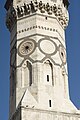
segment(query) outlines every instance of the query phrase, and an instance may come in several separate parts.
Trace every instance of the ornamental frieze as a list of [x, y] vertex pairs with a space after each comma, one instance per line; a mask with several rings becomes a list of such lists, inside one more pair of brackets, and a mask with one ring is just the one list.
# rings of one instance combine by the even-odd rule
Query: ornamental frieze
[[[47, 3], [46, 4], [41, 1], [39, 2], [36, 1], [32, 2], [32, 1], [28, 4], [24, 3], [23, 6], [18, 6], [15, 8], [11, 6], [8, 11], [6, 18], [6, 24], [8, 29], [11, 30], [12, 27], [16, 20], [17, 19], [21, 18], [28, 15], [32, 13], [34, 13], [38, 11], [39, 13], [43, 13], [43, 14], [47, 13], [48, 16], [53, 16], [53, 13], [55, 15], [63, 27], [63, 29], [64, 27], [65, 29], [68, 24], [69, 18], [67, 11], [67, 10], [66, 11], [66, 15], [63, 8], [59, 5], [53, 4], [55, 5], [49, 5], [51, 4]], [[64, 9], [67, 9], [68, 8], [66, 8]]]

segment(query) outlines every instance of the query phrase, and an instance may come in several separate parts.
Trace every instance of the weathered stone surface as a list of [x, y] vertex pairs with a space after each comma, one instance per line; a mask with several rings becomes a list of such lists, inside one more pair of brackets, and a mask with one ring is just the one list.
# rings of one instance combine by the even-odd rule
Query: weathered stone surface
[[61, 0], [44, 0], [40, 1], [40, 0], [35, 1], [25, 0], [13, 0], [12, 4], [8, 6], [6, 20], [6, 24], [11, 33], [10, 50], [10, 112], [9, 116], [10, 116], [9, 120], [45, 120], [80, 120], [80, 113], [70, 100], [69, 96], [68, 79], [67, 64], [66, 55], [65, 34], [65, 28], [67, 27], [69, 19], [68, 10], [67, 11], [68, 5], [68, 0], [65, 1]]

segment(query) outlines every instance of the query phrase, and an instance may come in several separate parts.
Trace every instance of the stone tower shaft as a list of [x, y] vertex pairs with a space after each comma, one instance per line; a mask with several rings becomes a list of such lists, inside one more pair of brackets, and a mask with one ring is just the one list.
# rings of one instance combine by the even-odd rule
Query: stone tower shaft
[[56, 120], [56, 118], [60, 120], [64, 119], [65, 120], [67, 119], [69, 114], [73, 116], [74, 119], [76, 117], [72, 115], [74, 110], [75, 113], [77, 110], [70, 100], [69, 96], [68, 79], [67, 64], [66, 55], [65, 34], [65, 30], [68, 24], [69, 19], [68, 8], [69, 3], [68, 0], [41, 0], [43, 1], [37, 0], [7, 0], [5, 7], [7, 11], [6, 20], [6, 25], [9, 30], [11, 35], [10, 46], [10, 120], [27, 120], [25, 119], [33, 120], [31, 119], [40, 120], [44, 120], [42, 119], [49, 120]]

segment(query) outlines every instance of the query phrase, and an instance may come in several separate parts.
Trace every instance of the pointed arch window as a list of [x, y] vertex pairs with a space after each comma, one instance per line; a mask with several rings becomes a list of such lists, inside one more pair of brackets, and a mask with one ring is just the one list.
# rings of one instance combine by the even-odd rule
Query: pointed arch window
[[27, 86], [31, 86], [32, 84], [32, 64], [28, 61], [27, 60], [25, 64], [24, 62], [24, 66], [23, 69], [24, 67], [23, 72], [25, 74], [22, 74], [23, 78], [22, 83], [23, 81], [23, 86], [26, 87]]
[[53, 67], [52, 63], [48, 60], [47, 59], [44, 63], [44, 79], [47, 79], [45, 80], [49, 83], [47, 84], [54, 85], [53, 76]]

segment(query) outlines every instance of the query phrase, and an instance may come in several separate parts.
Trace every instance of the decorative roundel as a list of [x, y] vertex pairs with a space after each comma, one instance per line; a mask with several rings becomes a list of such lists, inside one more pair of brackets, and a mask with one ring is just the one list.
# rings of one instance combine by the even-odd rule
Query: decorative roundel
[[59, 51], [60, 57], [63, 63], [66, 63], [66, 52], [64, 48], [65, 47], [60, 46], [59, 49]]
[[25, 56], [31, 54], [35, 48], [35, 44], [34, 43], [32, 40], [27, 40], [25, 41], [24, 41], [20, 44], [18, 49], [21, 56]]
[[43, 39], [45, 40], [41, 40], [39, 43], [39, 45], [40, 51], [44, 53], [45, 54], [51, 55], [55, 54], [57, 50], [56, 49], [57, 45], [55, 44], [56, 43], [51, 40]]

